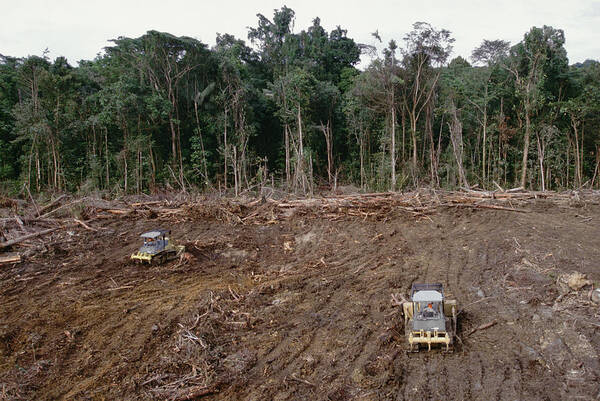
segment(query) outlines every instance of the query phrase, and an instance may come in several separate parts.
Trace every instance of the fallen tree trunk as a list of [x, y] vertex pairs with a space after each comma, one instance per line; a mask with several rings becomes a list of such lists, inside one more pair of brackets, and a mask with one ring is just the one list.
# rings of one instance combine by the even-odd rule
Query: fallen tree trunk
[[38, 210], [37, 216], [42, 216], [40, 215], [53, 207], [58, 204], [61, 200], [65, 198], [66, 196], [67, 195], [63, 194], [51, 202], [47, 205]]
[[83, 202], [87, 199], [86, 198], [82, 198], [66, 204], [59, 207], [48, 212], [44, 214], [39, 216], [40, 218], [44, 218], [55, 212], [64, 208], [68, 206]]
[[21, 255], [19, 254], [7, 254], [9, 255], [0, 256], [0, 265], [5, 264], [17, 263], [21, 262]]
[[[75, 222], [87, 230], [96, 232], [99, 230], [90, 226], [86, 224], [87, 223], [78, 219], [73, 219]], [[88, 220], [88, 222], [90, 221], [92, 220]]]
[[54, 227], [56, 228], [52, 228], [40, 231], [33, 233], [1, 243], [0, 244], [0, 249], [9, 247], [29, 239], [44, 235], [50, 233], [59, 229], [63, 227]]
[[497, 324], [497, 322], [498, 321], [494, 320], [493, 321], [483, 324], [475, 328], [468, 332], [465, 338], [469, 336], [478, 331], [486, 329], [491, 327]]
[[451, 206], [461, 207], [480, 208], [499, 210], [510, 211], [524, 213], [529, 213], [530, 211], [531, 210], [522, 209], [518, 209], [500, 206], [493, 205], [475, 204], [455, 204]]
[[177, 401], [186, 401], [198, 398], [207, 395], [213, 394], [219, 392], [216, 387], [196, 386], [185, 389], [181, 390], [172, 397], [172, 400]]

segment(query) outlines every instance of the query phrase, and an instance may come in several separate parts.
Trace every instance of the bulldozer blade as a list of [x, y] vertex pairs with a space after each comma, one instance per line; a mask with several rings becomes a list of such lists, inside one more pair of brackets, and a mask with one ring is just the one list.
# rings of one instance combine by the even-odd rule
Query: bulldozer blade
[[454, 352], [454, 347], [451, 346], [447, 349], [445, 349], [441, 351], [443, 355], [444, 354], [453, 354]]

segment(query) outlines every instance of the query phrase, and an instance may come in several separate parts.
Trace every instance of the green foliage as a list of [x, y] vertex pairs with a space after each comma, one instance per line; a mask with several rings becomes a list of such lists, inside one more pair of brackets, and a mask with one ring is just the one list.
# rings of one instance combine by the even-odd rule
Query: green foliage
[[[139, 38], [118, 37], [99, 56], [72, 67], [63, 56], [50, 61], [45, 54], [21, 59], [0, 55], [0, 179], [2, 190], [19, 191], [25, 183], [32, 191], [127, 192], [149, 192], [161, 187], [188, 190], [190, 186], [239, 190], [293, 180], [293, 187], [309, 194], [317, 183], [355, 182], [364, 190], [400, 189], [420, 185], [459, 187], [460, 160], [467, 180], [484, 188], [519, 186], [524, 167], [527, 187], [550, 189], [600, 185], [600, 62], [589, 60], [569, 67], [563, 31], [549, 26], [531, 28], [515, 46], [503, 40], [485, 40], [471, 53], [470, 62], [461, 57], [450, 58], [454, 40], [450, 32], [418, 21], [401, 40], [390, 40], [380, 55], [372, 47], [355, 42], [340, 25], [329, 32], [317, 16], [308, 27], [295, 29], [295, 11], [284, 6], [268, 17], [258, 13], [256, 26], [248, 29], [249, 44], [229, 34], [218, 34], [213, 49], [194, 38], [150, 30]], [[362, 54], [367, 53], [375, 57], [363, 71], [356, 68]], [[455, 145], [463, 151], [457, 157]]]

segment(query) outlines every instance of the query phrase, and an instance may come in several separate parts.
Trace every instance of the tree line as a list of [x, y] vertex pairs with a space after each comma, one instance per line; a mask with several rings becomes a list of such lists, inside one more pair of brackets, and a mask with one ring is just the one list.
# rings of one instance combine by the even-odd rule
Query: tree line
[[[151, 30], [139, 38], [118, 37], [96, 59], [71, 66], [63, 56], [51, 61], [46, 54], [21, 58], [0, 55], [0, 180], [4, 190], [17, 191], [25, 186], [32, 192], [71, 191], [107, 191], [115, 194], [151, 192], [161, 189], [191, 190], [220, 189], [237, 193], [269, 185], [308, 195], [323, 187], [352, 183], [366, 191], [395, 190], [424, 186], [451, 188], [524, 188], [545, 190], [600, 188], [600, 63], [591, 60], [569, 66], [563, 31], [549, 26], [531, 28], [515, 46], [503, 40], [483, 40], [468, 59], [451, 57], [454, 40], [450, 31], [417, 21], [401, 40], [390, 40], [381, 53], [373, 46], [355, 42], [341, 26], [328, 32], [317, 17], [306, 30], [294, 32], [295, 11], [283, 6], [270, 19], [259, 13], [256, 26], [248, 29], [248, 43], [229, 34], [218, 34], [213, 48], [195, 39]], [[369, 54], [372, 60], [363, 72], [357, 68], [362, 54]], [[376, 31], [373, 40], [383, 42]]]

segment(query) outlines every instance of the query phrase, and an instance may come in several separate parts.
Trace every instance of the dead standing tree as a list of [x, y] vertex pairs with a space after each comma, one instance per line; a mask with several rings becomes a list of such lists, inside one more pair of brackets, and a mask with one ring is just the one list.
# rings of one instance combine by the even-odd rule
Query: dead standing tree
[[457, 163], [460, 183], [464, 188], [468, 189], [470, 188], [468, 183], [464, 169], [463, 162], [464, 147], [462, 133], [462, 124], [458, 117], [458, 112], [453, 100], [452, 100], [450, 111], [452, 120], [448, 123], [454, 155]]

